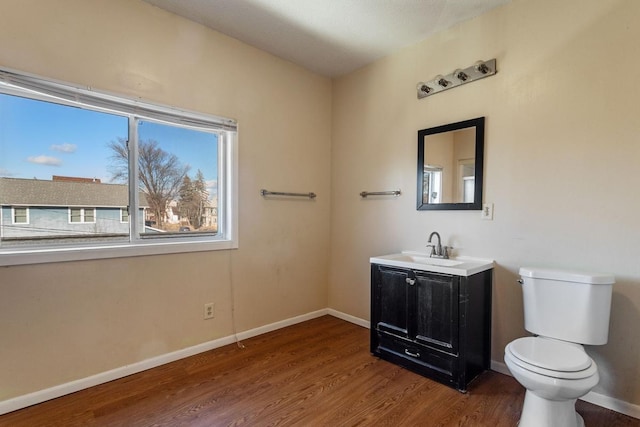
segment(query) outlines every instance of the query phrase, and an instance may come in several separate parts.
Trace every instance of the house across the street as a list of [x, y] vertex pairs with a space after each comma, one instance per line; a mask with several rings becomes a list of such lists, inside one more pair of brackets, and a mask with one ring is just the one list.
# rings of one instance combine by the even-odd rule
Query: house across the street
[[[9, 178], [0, 178], [0, 236], [3, 241], [12, 240], [44, 240], [83, 237], [105, 237], [129, 234], [129, 216], [128, 212], [129, 198], [128, 186], [121, 184], [104, 184], [98, 179], [54, 176], [52, 180]], [[139, 194], [141, 207], [139, 216], [140, 228], [144, 227], [144, 209], [148, 206], [143, 192]]]

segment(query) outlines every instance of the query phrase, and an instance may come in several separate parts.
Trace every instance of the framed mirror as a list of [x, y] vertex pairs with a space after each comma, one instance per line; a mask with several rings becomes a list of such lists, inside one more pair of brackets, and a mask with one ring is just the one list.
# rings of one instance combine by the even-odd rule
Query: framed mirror
[[484, 117], [467, 120], [426, 129], [418, 130], [417, 202], [417, 210], [482, 210], [483, 172], [484, 144]]

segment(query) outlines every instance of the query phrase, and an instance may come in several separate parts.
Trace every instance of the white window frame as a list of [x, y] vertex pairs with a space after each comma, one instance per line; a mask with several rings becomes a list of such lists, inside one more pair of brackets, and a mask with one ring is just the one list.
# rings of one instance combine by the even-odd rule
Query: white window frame
[[[30, 224], [30, 216], [29, 207], [23, 206], [12, 206], [11, 216], [13, 225], [28, 224], [26, 225]], [[16, 222], [16, 215], [15, 210], [18, 209], [25, 209], [26, 211], [26, 222]]]
[[[96, 208], [76, 207], [69, 207], [68, 210], [68, 220], [69, 224], [79, 224], [96, 223]], [[72, 215], [72, 210], [76, 209], [74, 210], [80, 210], [80, 221], [76, 222], [71, 221]], [[86, 220], [86, 210], [93, 211], [93, 220], [89, 221]]]
[[137, 160], [137, 145], [131, 133], [136, 131], [131, 120], [151, 120], [179, 126], [218, 133], [218, 232], [214, 235], [190, 233], [164, 238], [143, 238], [137, 230], [140, 212], [138, 208], [137, 174], [130, 173], [129, 191], [130, 197], [129, 222], [131, 231], [129, 240], [117, 243], [64, 245], [5, 247], [0, 246], [0, 266], [32, 264], [94, 259], [101, 259], [205, 251], [236, 249], [239, 245], [238, 238], [238, 161], [237, 121], [233, 120], [146, 102], [117, 95], [100, 92], [11, 70], [0, 68], [0, 93], [25, 97], [129, 117], [130, 126], [130, 169]]

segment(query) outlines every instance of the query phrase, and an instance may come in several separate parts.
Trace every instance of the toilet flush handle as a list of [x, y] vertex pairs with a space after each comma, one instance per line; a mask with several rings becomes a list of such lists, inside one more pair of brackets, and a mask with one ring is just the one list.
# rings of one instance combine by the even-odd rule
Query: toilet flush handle
[[522, 279], [518, 279], [517, 282], [518, 283], [522, 285], [524, 282]]

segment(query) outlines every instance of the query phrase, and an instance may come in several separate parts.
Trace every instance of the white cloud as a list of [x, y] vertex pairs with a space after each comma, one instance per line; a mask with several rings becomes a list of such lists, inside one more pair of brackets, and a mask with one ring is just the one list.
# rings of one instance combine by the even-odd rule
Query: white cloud
[[9, 170], [4, 168], [0, 168], [0, 176], [5, 177], [11, 177], [15, 175], [14, 173], [13, 173]]
[[68, 143], [64, 143], [62, 144], [55, 144], [51, 145], [50, 149], [54, 151], [62, 152], [67, 153], [72, 153], [76, 151], [77, 149], [77, 145], [75, 144]]
[[32, 163], [50, 166], [59, 166], [62, 164], [62, 160], [55, 157], [40, 155], [41, 156], [30, 157], [26, 160]]

